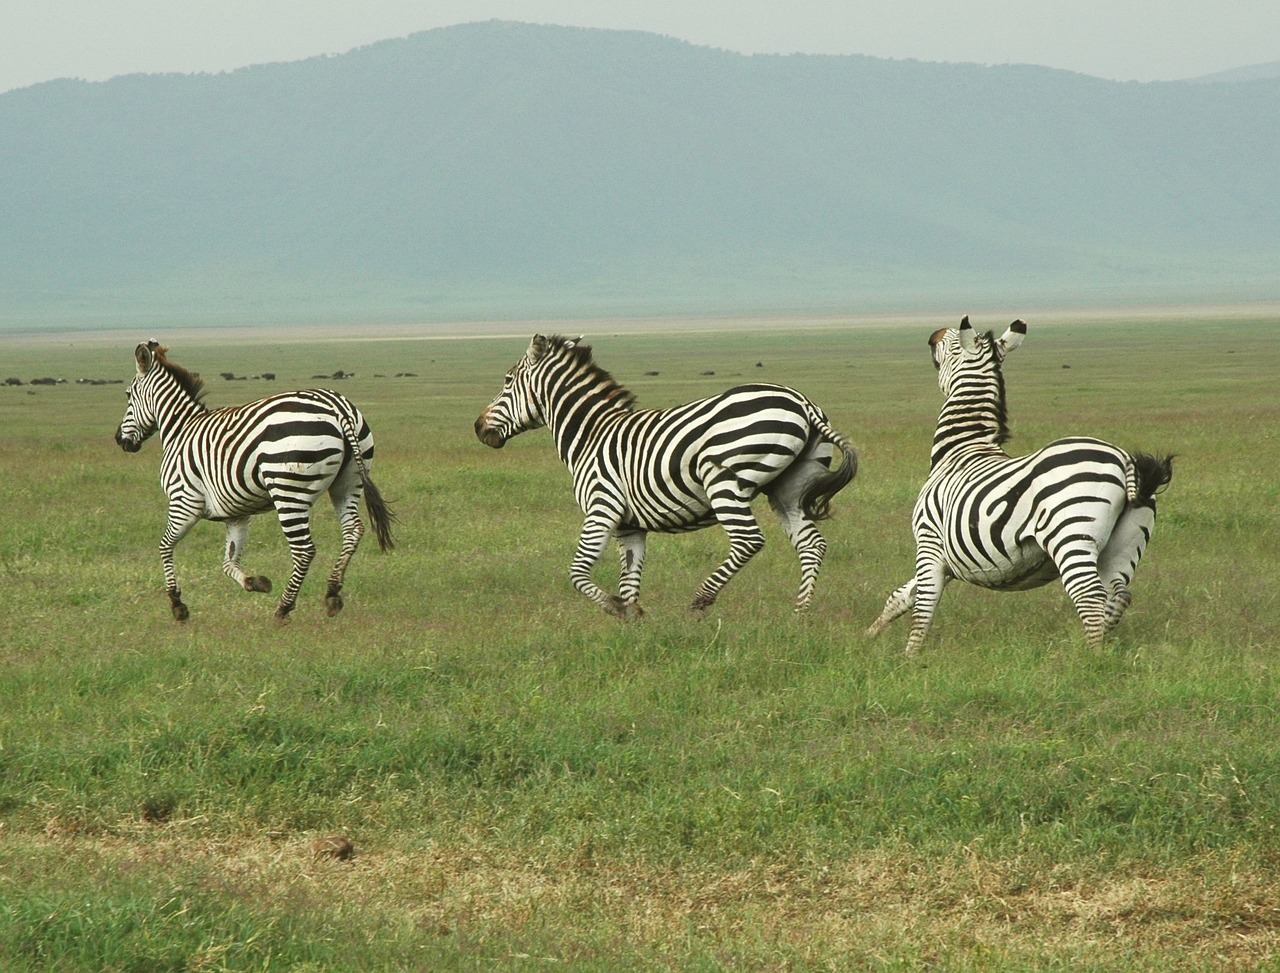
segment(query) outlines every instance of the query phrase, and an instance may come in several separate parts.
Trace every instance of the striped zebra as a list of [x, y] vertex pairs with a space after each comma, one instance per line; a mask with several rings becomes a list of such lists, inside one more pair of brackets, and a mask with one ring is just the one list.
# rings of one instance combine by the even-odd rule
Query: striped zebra
[[114, 438], [126, 452], [138, 452], [144, 441], [158, 430], [162, 446], [161, 483], [169, 499], [167, 524], [159, 548], [173, 617], [184, 622], [189, 615], [176, 580], [173, 552], [177, 544], [201, 518], [226, 523], [224, 572], [248, 592], [270, 592], [272, 585], [266, 577], [248, 575], [240, 565], [252, 515], [275, 509], [292, 553], [292, 573], [275, 614], [278, 622], [287, 620], [316, 551], [310, 525], [312, 506], [326, 490], [342, 524], [342, 549], [329, 579], [324, 601], [329, 616], [342, 610], [341, 590], [345, 572], [365, 530], [357, 508], [362, 492], [381, 548], [391, 549], [391, 512], [368, 474], [374, 451], [373, 435], [360, 411], [344, 397], [332, 391], [318, 389], [278, 394], [243, 405], [211, 410], [203, 403], [204, 387], [201, 378], [166, 358], [166, 349], [152, 341], [135, 348], [136, 374], [127, 394], [127, 408]]
[[[830, 499], [855, 477], [857, 457], [853, 445], [830, 425], [822, 410], [797, 391], [776, 385], [746, 384], [692, 403], [661, 410], [636, 410], [634, 397], [593, 360], [591, 348], [579, 338], [535, 335], [526, 353], [506, 375], [503, 389], [475, 421], [476, 436], [489, 447], [500, 448], [517, 433], [546, 425], [550, 429], [557, 452], [570, 471], [577, 500], [585, 516], [569, 577], [576, 588], [610, 614], [630, 619], [642, 615], [638, 600], [647, 533], [692, 531], [719, 523], [729, 535], [728, 558], [699, 586], [691, 608], [699, 612], [711, 607], [724, 585], [763, 547], [764, 539], [751, 508], [751, 501], [764, 492], [800, 558], [801, 581], [796, 610], [808, 608], [827, 545], [814, 523], [828, 515]], [[617, 541], [621, 566], [619, 594], [608, 594], [592, 581], [591, 572], [612, 536]], [[840, 466], [833, 466], [836, 447], [842, 455]]]
[[916, 653], [928, 633], [943, 587], [953, 578], [995, 590], [1027, 590], [1060, 578], [1083, 624], [1088, 644], [1096, 649], [1119, 621], [1132, 600], [1128, 588], [1152, 533], [1156, 514], [1155, 494], [1172, 480], [1172, 458], [1128, 453], [1096, 438], [1063, 438], [1030, 455], [1010, 458], [1001, 446], [1009, 438], [1002, 361], [1025, 340], [1026, 324], [1016, 320], [997, 341], [991, 333], [977, 334], [965, 316], [959, 329], [940, 329], [928, 339], [944, 400], [932, 445], [931, 469], [912, 512], [917, 561], [915, 576], [890, 595], [882, 613], [866, 634], [873, 636], [906, 611], [913, 611], [906, 652]]

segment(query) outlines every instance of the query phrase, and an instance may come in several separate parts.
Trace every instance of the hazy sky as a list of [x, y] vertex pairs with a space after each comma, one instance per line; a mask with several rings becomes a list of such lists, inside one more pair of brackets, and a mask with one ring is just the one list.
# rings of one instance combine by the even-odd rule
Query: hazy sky
[[446, 25], [493, 19], [642, 30], [741, 52], [796, 52], [855, 54], [926, 60], [1040, 64], [1118, 80], [1171, 80], [1280, 59], [1280, 0], [805, 0], [300, 0], [0, 0], [0, 91], [62, 76], [96, 80], [136, 72], [217, 72], [256, 63], [296, 60]]

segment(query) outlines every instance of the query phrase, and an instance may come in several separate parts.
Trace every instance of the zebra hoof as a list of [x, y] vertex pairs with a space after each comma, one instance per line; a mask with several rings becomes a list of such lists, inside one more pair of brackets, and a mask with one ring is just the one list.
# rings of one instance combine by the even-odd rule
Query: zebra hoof
[[332, 617], [338, 614], [344, 608], [344, 602], [339, 594], [326, 595], [324, 599], [327, 617]]
[[187, 606], [180, 602], [176, 602], [171, 607], [172, 613], [175, 620], [179, 622], [184, 622], [188, 620], [189, 616], [189, 610]]
[[627, 618], [627, 610], [628, 606], [617, 596], [609, 595], [601, 606], [606, 613], [614, 617]]
[[245, 578], [243, 585], [246, 591], [253, 592], [269, 593], [272, 589], [272, 584], [269, 578], [262, 576], [249, 576]]
[[630, 602], [624, 604], [621, 616], [625, 621], [636, 621], [642, 619], [644, 615], [643, 609], [636, 602]]
[[274, 622], [277, 627], [282, 627], [288, 624], [290, 620], [290, 613], [294, 606], [290, 605], [286, 607], [282, 605], [277, 610], [274, 615]]

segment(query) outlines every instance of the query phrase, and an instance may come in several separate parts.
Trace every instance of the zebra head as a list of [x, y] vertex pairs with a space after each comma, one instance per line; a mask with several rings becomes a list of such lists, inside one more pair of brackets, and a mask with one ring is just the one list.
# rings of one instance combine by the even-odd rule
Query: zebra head
[[999, 339], [994, 339], [992, 331], [980, 334], [973, 329], [966, 315], [958, 329], [941, 329], [933, 333], [928, 340], [940, 387], [946, 397], [951, 395], [958, 375], [978, 371], [999, 373], [1001, 364], [1008, 353], [1020, 346], [1026, 335], [1027, 326], [1022, 320], [1015, 320]]
[[475, 432], [480, 441], [493, 448], [502, 448], [509, 439], [522, 432], [544, 426], [546, 422], [544, 411], [546, 395], [544, 378], [557, 361], [564, 362], [574, 359], [572, 354], [583, 338], [547, 337], [536, 333], [525, 355], [506, 373], [502, 390], [480, 414], [475, 423]]
[[154, 394], [155, 378], [160, 369], [157, 364], [164, 351], [155, 340], [136, 346], [135, 352], [136, 374], [126, 393], [127, 401], [125, 412], [115, 434], [115, 441], [126, 452], [138, 452], [145, 441], [158, 430], [158, 421]]

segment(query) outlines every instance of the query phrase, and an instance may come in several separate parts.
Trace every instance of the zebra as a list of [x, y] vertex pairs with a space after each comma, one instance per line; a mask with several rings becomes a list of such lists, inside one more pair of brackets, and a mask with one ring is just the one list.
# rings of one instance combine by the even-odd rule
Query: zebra
[[913, 619], [905, 652], [914, 654], [927, 636], [943, 588], [953, 577], [989, 589], [1012, 591], [1030, 589], [1060, 578], [1078, 613], [1089, 647], [1098, 648], [1132, 602], [1128, 587], [1151, 536], [1156, 516], [1155, 495], [1172, 481], [1172, 458], [1127, 452], [1098, 439], [1079, 437], [1062, 438], [1031, 454], [1012, 458], [1001, 447], [1009, 439], [1002, 361], [1025, 340], [1027, 325], [1015, 320], [1000, 338], [975, 332], [966, 315], [958, 329], [939, 329], [928, 340], [944, 399], [931, 450], [931, 468], [914, 507], [913, 528], [916, 546], [916, 576], [894, 591], [866, 635], [873, 636], [910, 609]]
[[248, 592], [270, 592], [270, 579], [247, 574], [240, 566], [252, 516], [274, 508], [291, 550], [293, 569], [274, 616], [279, 624], [287, 620], [316, 551], [310, 525], [312, 506], [327, 490], [343, 529], [341, 553], [330, 575], [324, 599], [327, 615], [336, 615], [344, 605], [340, 594], [346, 569], [365, 531], [357, 507], [362, 493], [381, 549], [392, 549], [391, 523], [395, 518], [368, 474], [374, 453], [373, 434], [359, 410], [343, 396], [330, 390], [314, 389], [277, 394], [247, 404], [212, 410], [203, 403], [204, 385], [200, 377], [168, 359], [166, 348], [151, 340], [135, 348], [136, 374], [127, 392], [127, 405], [114, 439], [125, 452], [137, 452], [145, 440], [158, 431], [162, 443], [161, 484], [168, 497], [167, 523], [159, 548], [173, 618], [182, 623], [190, 617], [177, 582], [173, 554], [175, 546], [201, 518], [226, 523], [224, 573]]
[[[828, 516], [830, 499], [856, 476], [857, 454], [850, 440], [832, 428], [825, 414], [808, 398], [791, 388], [767, 384], [744, 384], [707, 398], [667, 409], [635, 409], [635, 397], [593, 360], [591, 347], [578, 338], [536, 334], [524, 355], [505, 376], [503, 389], [474, 422], [478, 440], [496, 449], [521, 432], [547, 425], [559, 455], [569, 470], [584, 520], [569, 574], [575, 588], [611, 615], [631, 619], [643, 614], [638, 602], [647, 533], [693, 531], [719, 523], [729, 536], [728, 558], [698, 587], [691, 608], [706, 612], [725, 585], [765, 544], [750, 502], [764, 492], [799, 557], [802, 578], [795, 610], [808, 609], [827, 545], [814, 522]], [[592, 581], [591, 573], [611, 537], [616, 538], [621, 566], [618, 595], [609, 594]], [[835, 449], [841, 452], [840, 465], [834, 466]]]

